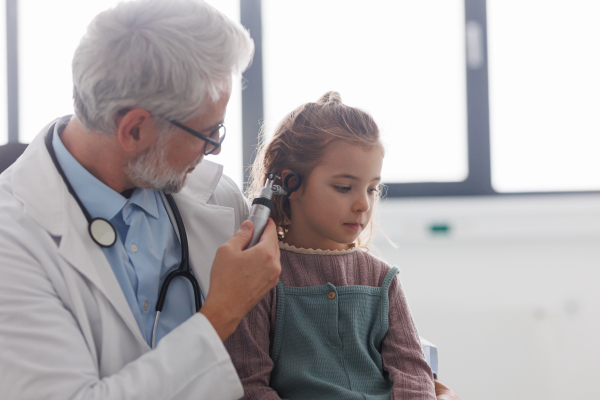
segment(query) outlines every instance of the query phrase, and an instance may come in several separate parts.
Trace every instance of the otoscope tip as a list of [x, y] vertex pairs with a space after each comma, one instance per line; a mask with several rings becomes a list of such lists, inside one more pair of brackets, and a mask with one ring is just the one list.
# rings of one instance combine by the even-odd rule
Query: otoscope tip
[[269, 172], [265, 173], [265, 174], [268, 180], [276, 180], [280, 179], [280, 177], [274, 173]]

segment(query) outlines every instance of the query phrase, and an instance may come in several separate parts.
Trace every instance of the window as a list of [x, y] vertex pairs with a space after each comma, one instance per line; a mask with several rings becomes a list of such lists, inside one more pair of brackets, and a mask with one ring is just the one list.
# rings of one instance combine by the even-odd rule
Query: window
[[464, 43], [464, 4], [462, 0], [390, 1], [307, 0], [296, 1], [262, 0], [264, 105], [266, 130], [269, 136], [279, 120], [302, 103], [316, 100], [329, 89], [340, 92], [344, 103], [370, 112], [378, 123], [386, 149], [382, 179], [387, 183], [412, 182], [462, 182], [468, 175], [467, 152], [466, 91]]
[[100, 0], [89, 2], [74, 0], [60, 0], [48, 2], [42, 2], [34, 0], [22, 0], [18, 2], [19, 52], [19, 120], [20, 142], [28, 143], [50, 122], [58, 117], [73, 113], [71, 63], [74, 52], [89, 23], [96, 14], [116, 4], [119, 0]]
[[600, 3], [583, 0], [566, 1], [516, 0], [488, 0], [488, 31], [489, 53], [491, 157], [492, 163], [492, 182], [494, 189], [500, 192], [544, 192], [600, 190], [600, 121], [597, 114], [600, 109], [600, 54], [597, 50], [600, 36]]
[[[97, 0], [93, 1], [67, 0], [59, 0], [51, 2], [43, 2], [35, 0], [22, 0], [18, 2], [19, 50], [19, 119], [20, 141], [28, 144], [46, 124], [58, 117], [73, 113], [71, 63], [74, 52], [90, 21], [100, 12], [117, 4], [120, 0]], [[221, 154], [211, 159], [224, 164], [225, 172], [241, 185], [242, 181], [241, 140], [241, 85], [238, 79], [234, 84], [226, 118], [227, 136]], [[210, 3], [235, 20], [239, 20], [239, 0], [211, 0]], [[6, 111], [6, 105], [0, 104], [0, 110]]]

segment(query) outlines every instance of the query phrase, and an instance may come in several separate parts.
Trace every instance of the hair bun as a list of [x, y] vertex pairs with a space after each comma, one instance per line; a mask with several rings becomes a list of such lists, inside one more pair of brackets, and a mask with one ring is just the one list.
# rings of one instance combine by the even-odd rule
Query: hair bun
[[342, 104], [342, 101], [341, 96], [338, 92], [334, 91], [330, 91], [321, 96], [321, 97], [318, 101], [318, 103], [324, 104], [333, 103]]

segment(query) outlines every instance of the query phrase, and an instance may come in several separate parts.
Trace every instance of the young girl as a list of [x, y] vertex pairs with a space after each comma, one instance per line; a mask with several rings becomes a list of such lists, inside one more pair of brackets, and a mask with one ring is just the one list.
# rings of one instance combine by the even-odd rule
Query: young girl
[[271, 141], [263, 148], [253, 167], [253, 195], [264, 185], [266, 172], [272, 172], [281, 177], [292, 171], [303, 177], [301, 187], [287, 199], [276, 195], [271, 215], [277, 226], [280, 242], [282, 271], [279, 284], [247, 315], [226, 344], [245, 389], [245, 399], [435, 399], [434, 385], [431, 370], [425, 361], [402, 288], [395, 275], [399, 272], [363, 249], [373, 230], [371, 215], [379, 197], [381, 169], [384, 153], [377, 126], [369, 114], [343, 104], [338, 93], [330, 91], [316, 102], [302, 105], [287, 116], [278, 126]]

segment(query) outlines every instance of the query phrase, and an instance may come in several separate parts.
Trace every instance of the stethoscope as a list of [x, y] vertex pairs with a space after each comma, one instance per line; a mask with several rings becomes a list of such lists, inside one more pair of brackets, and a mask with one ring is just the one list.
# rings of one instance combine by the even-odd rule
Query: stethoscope
[[[197, 313], [201, 307], [201, 292], [199, 284], [197, 280], [190, 270], [188, 244], [185, 227], [177, 206], [171, 194], [164, 194], [173, 214], [178, 230], [182, 249], [181, 262], [178, 268], [168, 273], [161, 287], [156, 307], [156, 315], [151, 338], [151, 348], [155, 347], [156, 332], [158, 324], [159, 316], [163, 309], [169, 285], [175, 277], [184, 277], [190, 282], [193, 288], [196, 311]], [[52, 160], [57, 170], [61, 176], [71, 194], [78, 204], [88, 222], [88, 231], [93, 241], [101, 247], [106, 248], [110, 248], [116, 243], [117, 235], [116, 230], [112, 224], [107, 220], [102, 218], [92, 218], [75, 192], [59, 163], [53, 148], [52, 141], [55, 125], [54, 123], [50, 128], [46, 136], [45, 143]]]

